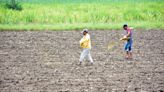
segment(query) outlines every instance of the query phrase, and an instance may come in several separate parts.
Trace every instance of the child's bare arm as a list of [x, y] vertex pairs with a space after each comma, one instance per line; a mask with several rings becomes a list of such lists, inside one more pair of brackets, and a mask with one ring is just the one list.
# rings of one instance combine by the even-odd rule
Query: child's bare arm
[[128, 32], [128, 35], [127, 33], [126, 37], [130, 37], [130, 32]]

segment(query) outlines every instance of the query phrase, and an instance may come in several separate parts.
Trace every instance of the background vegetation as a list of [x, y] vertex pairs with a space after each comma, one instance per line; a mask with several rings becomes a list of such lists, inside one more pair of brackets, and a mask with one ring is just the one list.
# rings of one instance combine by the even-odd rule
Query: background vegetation
[[0, 30], [79, 30], [83, 28], [88, 28], [94, 30], [100, 30], [117, 29], [121, 29], [123, 24], [126, 23], [136, 28], [149, 29], [164, 29], [164, 10], [163, 8], [164, 4], [164, 0], [125, 0], [127, 1], [119, 0], [15, 0], [20, 3], [22, 7], [23, 7], [21, 11], [6, 8], [5, 3], [9, 1], [7, 0], [1, 0], [0, 3]]

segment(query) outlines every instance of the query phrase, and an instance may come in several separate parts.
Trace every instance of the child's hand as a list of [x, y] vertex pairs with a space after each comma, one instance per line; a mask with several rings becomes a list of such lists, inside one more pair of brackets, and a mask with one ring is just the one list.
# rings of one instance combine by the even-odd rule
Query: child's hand
[[123, 38], [127, 38], [126, 34], [124, 37], [123, 35]]
[[121, 39], [120, 37], [120, 41], [124, 40], [126, 37], [126, 35], [124, 35]]
[[120, 38], [120, 41], [124, 40], [122, 39], [124, 38]]
[[125, 36], [122, 36], [124, 37], [119, 40], [121, 41], [125, 40], [125, 41], [129, 39], [129, 36], [128, 38], [125, 34]]

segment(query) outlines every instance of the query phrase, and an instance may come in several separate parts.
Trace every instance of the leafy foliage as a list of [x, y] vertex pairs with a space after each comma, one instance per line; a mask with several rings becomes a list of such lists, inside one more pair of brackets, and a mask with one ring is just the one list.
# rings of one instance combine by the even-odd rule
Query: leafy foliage
[[10, 2], [6, 3], [6, 7], [10, 9], [17, 10], [22, 10], [22, 7], [20, 3], [19, 3], [15, 0], [10, 0]]

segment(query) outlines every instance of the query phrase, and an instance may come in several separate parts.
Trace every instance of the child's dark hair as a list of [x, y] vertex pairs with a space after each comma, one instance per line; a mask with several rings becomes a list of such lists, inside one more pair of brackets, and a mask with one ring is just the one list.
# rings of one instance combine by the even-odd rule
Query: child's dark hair
[[127, 23], [126, 25], [125, 23], [123, 26], [124, 29], [124, 27], [128, 27]]

